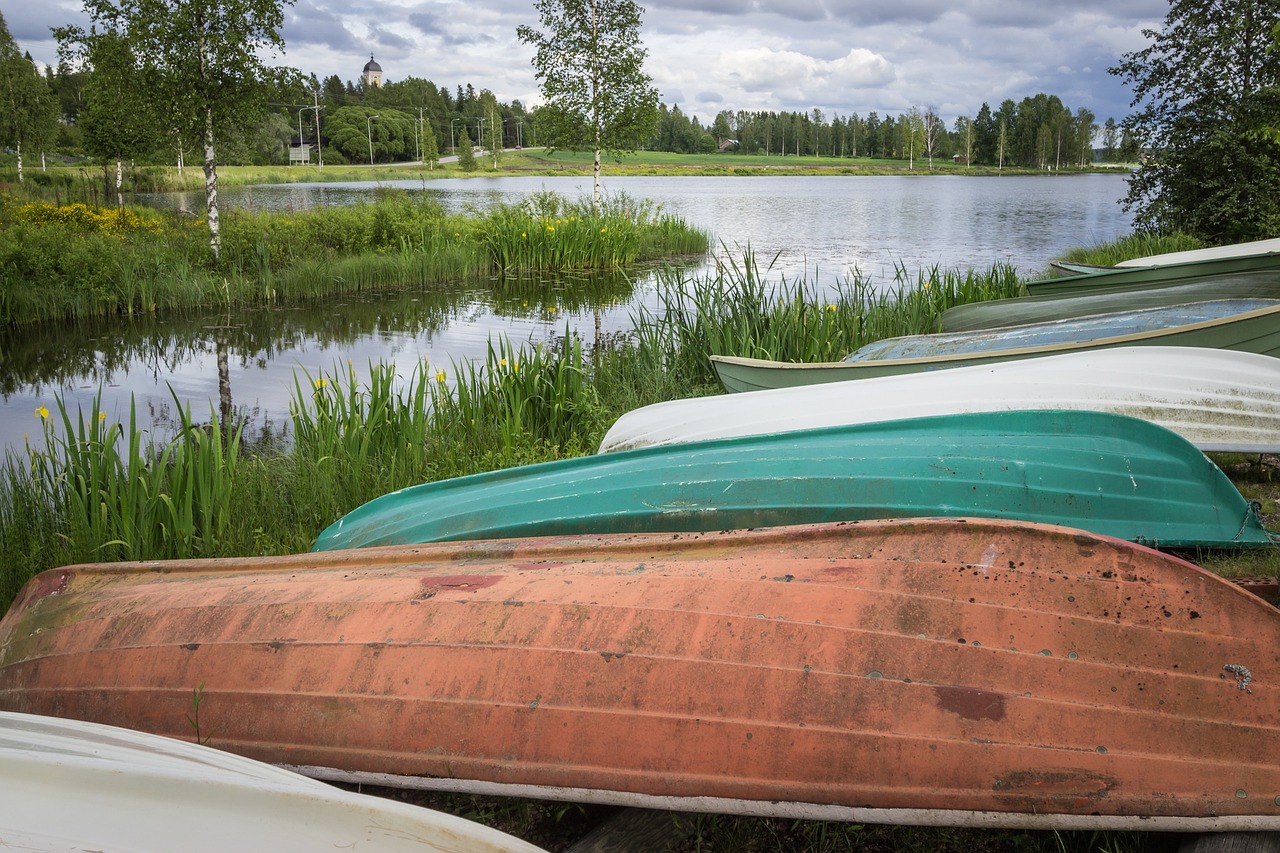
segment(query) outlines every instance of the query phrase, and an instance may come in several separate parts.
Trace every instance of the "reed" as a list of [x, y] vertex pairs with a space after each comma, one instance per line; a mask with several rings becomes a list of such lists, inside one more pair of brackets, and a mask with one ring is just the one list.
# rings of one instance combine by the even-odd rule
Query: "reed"
[[[36, 411], [43, 424], [45, 448], [30, 450], [30, 477], [11, 481], [10, 490], [37, 495], [36, 505], [48, 509], [52, 525], [71, 547], [69, 556], [79, 560], [135, 560], [203, 556], [219, 553], [229, 528], [232, 506], [231, 495], [239, 458], [240, 430], [224, 430], [213, 414], [208, 425], [196, 424], [179, 401], [180, 425], [177, 436], [166, 442], [157, 442], [138, 424], [136, 408], [131, 405], [128, 426], [108, 420], [97, 396], [89, 413], [78, 408], [74, 417], [60, 399], [55, 404], [62, 430], [55, 429], [44, 406]], [[16, 476], [13, 459], [9, 460], [11, 477]]]
[[1190, 235], [1182, 233], [1163, 234], [1147, 232], [1135, 232], [1108, 243], [1077, 248], [1063, 254], [1058, 260], [1069, 262], [1109, 266], [1135, 258], [1180, 251], [1202, 248], [1205, 243]]
[[898, 266], [893, 283], [886, 287], [858, 275], [844, 277], [829, 296], [805, 278], [769, 277], [772, 261], [762, 270], [749, 250], [741, 257], [722, 262], [713, 276], [702, 278], [669, 277], [659, 284], [657, 312], [641, 310], [633, 319], [639, 348], [649, 353], [650, 362], [676, 374], [681, 385], [698, 385], [715, 381], [709, 355], [726, 354], [786, 361], [836, 361], [864, 344], [884, 337], [936, 332], [940, 315], [948, 308], [965, 302], [1019, 295], [1023, 289], [1014, 269], [1003, 263], [985, 272], [941, 270], [937, 267], [912, 274]]

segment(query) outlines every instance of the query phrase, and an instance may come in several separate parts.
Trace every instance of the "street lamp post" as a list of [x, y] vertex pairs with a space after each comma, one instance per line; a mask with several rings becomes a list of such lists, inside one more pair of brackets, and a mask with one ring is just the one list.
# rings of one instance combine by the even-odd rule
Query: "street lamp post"
[[369, 143], [369, 151], [370, 165], [372, 165], [374, 161], [373, 156], [373, 150], [371, 134], [371, 124], [372, 120], [380, 117], [376, 114], [367, 117], [367, 136]]
[[456, 118], [451, 120], [450, 127], [451, 141], [450, 148], [452, 153], [456, 155], [457, 153], [454, 134], [454, 126], [457, 122], [462, 121], [465, 123], [465, 119]]

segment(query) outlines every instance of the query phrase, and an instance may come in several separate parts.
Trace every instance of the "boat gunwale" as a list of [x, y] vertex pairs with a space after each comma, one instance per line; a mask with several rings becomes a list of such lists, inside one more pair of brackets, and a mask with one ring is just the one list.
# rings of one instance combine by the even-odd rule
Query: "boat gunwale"
[[712, 813], [741, 816], [938, 827], [991, 829], [1072, 830], [1136, 830], [1170, 832], [1249, 832], [1280, 831], [1280, 816], [1248, 814], [1195, 817], [1176, 816], [1073, 814], [1045, 812], [1012, 812], [941, 809], [854, 807], [835, 804], [659, 795], [597, 789], [496, 782], [442, 777], [409, 776], [365, 771], [349, 771], [319, 766], [282, 764], [283, 768], [325, 781], [488, 796], [496, 796], [640, 808], [654, 810]]

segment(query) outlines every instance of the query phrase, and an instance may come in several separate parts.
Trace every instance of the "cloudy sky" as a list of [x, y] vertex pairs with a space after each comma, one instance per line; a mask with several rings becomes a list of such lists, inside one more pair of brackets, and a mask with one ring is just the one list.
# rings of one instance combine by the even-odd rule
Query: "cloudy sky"
[[[935, 108], [949, 123], [958, 115], [973, 115], [984, 101], [996, 108], [1006, 97], [1016, 100], [1042, 92], [1057, 95], [1071, 108], [1089, 107], [1100, 122], [1127, 114], [1130, 93], [1106, 71], [1123, 53], [1144, 47], [1143, 28], [1159, 28], [1169, 7], [1165, 0], [749, 0], [647, 0], [642, 37], [650, 52], [647, 68], [664, 101], [709, 123], [720, 110], [822, 110], [825, 115], [899, 114], [914, 106]], [[372, 52], [390, 81], [416, 75], [452, 89], [468, 84], [493, 90], [502, 101], [518, 99], [530, 106], [541, 102], [530, 63], [533, 50], [519, 43], [514, 34], [519, 24], [539, 25], [532, 0], [299, 0], [286, 10], [284, 63], [322, 78], [334, 74], [355, 81]], [[57, 62], [49, 27], [85, 21], [79, 0], [0, 0], [0, 9], [17, 44], [42, 64]]]

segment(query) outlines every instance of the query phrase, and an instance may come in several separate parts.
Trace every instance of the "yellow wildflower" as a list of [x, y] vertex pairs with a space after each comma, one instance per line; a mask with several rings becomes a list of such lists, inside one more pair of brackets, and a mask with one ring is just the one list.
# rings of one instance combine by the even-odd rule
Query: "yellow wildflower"
[[446, 372], [442, 369], [436, 373], [436, 377], [437, 381], [442, 383], [446, 381]]
[[98, 421], [100, 422], [105, 420], [107, 416], [105, 411], [98, 412]]
[[328, 386], [327, 380], [322, 377], [316, 380], [315, 381], [315, 386], [318, 390]]
[[48, 418], [50, 413], [46, 406], [41, 405], [35, 409], [35, 415], [43, 420]]

